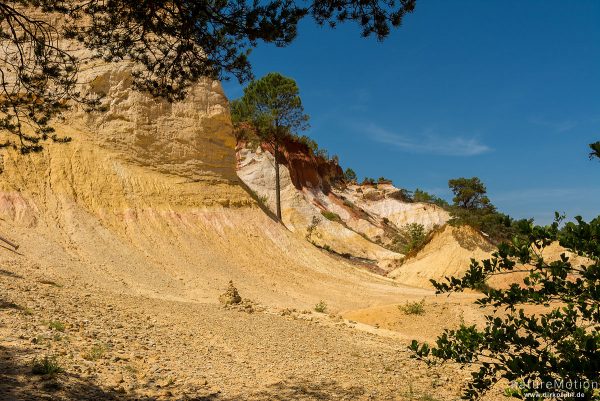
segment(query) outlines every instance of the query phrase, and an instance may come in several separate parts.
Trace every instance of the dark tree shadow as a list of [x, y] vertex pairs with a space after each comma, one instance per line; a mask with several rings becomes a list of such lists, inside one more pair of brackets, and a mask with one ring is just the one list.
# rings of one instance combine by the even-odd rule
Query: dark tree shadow
[[8, 277], [17, 278], [22, 279], [23, 277], [17, 274], [7, 270], [0, 268], [0, 275]]
[[2, 249], [7, 250], [20, 256], [24, 256], [25, 255], [17, 251], [18, 250], [11, 247], [0, 244], [0, 248], [4, 248]]
[[[48, 400], [65, 401], [69, 400], [88, 401], [153, 401], [164, 400], [166, 397], [150, 397], [127, 393], [122, 391], [102, 388], [95, 383], [76, 374], [65, 372], [50, 376], [34, 375], [31, 371], [31, 365], [23, 362], [31, 360], [31, 356], [23, 351], [10, 347], [0, 345], [0, 401], [23, 401]], [[216, 394], [197, 398], [185, 397], [189, 401], [217, 401]]]
[[145, 396], [135, 393], [128, 393], [123, 390], [104, 388], [93, 382], [76, 374], [67, 371], [53, 376], [44, 376], [34, 375], [31, 371], [31, 365], [32, 355], [25, 350], [0, 344], [0, 401], [19, 401], [48, 400], [65, 401], [69, 400], [88, 401], [151, 401], [165, 400], [198, 401], [281, 401], [296, 400], [300, 401], [317, 400], [359, 400], [365, 398], [366, 393], [364, 389], [356, 386], [344, 387], [332, 380], [327, 381], [311, 382], [301, 379], [289, 379], [260, 390], [233, 396], [225, 396], [219, 393], [200, 395], [189, 394], [183, 397]]
[[[242, 395], [234, 399], [242, 401], [283, 401], [296, 400], [300, 401], [319, 400], [339, 400], [348, 401], [357, 400], [364, 398], [366, 391], [360, 386], [343, 387], [333, 380], [314, 382], [309, 382], [301, 380], [295, 381], [288, 380], [269, 386], [267, 389], [247, 395]], [[234, 401], [233, 398], [226, 401]]]

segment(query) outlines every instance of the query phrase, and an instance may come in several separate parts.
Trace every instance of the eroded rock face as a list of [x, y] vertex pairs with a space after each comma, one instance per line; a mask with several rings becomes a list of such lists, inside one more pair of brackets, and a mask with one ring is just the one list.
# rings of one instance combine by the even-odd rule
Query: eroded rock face
[[[302, 143], [289, 139], [284, 141], [282, 148], [282, 163], [287, 166], [292, 184], [298, 189], [307, 188], [319, 189], [326, 194], [330, 192], [333, 183], [343, 178], [343, 170], [336, 162], [313, 155], [309, 150], [308, 146]], [[262, 144], [261, 148], [273, 154], [273, 150], [271, 146], [267, 144]], [[245, 143], [238, 144], [238, 149], [245, 147]]]
[[[285, 305], [306, 308], [320, 301], [326, 293], [328, 305], [339, 310], [356, 308], [396, 299], [399, 289], [387, 280], [367, 274], [338, 258], [332, 258], [290, 233], [263, 213], [236, 178], [235, 147], [225, 99], [218, 82], [203, 80], [191, 89], [188, 99], [171, 104], [135, 91], [131, 86], [131, 67], [126, 63], [108, 65], [98, 62], [83, 65], [80, 77], [82, 89], [103, 94], [106, 110], [88, 114], [77, 106], [55, 125], [58, 134], [72, 137], [74, 141], [64, 144], [47, 142], [42, 152], [23, 156], [10, 149], [2, 150], [4, 170], [0, 176], [0, 234], [20, 245], [19, 254], [0, 252], [0, 265], [25, 263], [46, 277], [89, 291], [101, 288], [110, 292], [171, 300], [215, 303], [229, 281], [233, 279], [241, 293], [266, 305]], [[323, 238], [339, 239], [340, 247], [363, 249], [366, 255], [397, 255], [373, 244], [355, 232], [335, 222], [323, 219]], [[312, 215], [297, 212], [298, 226], [306, 230]], [[325, 203], [320, 191], [315, 195]], [[313, 214], [321, 216], [317, 208]]]
[[[413, 223], [422, 224], [427, 232], [445, 224], [449, 218], [448, 213], [434, 204], [407, 202], [398, 197], [399, 190], [390, 183], [375, 185], [345, 185], [341, 167], [335, 162], [315, 157], [304, 144], [291, 140], [284, 142], [280, 167], [282, 195], [282, 216], [284, 224], [291, 230], [318, 246], [342, 255], [352, 256], [376, 264], [386, 272], [398, 265], [403, 256], [398, 250], [397, 237], [405, 225]], [[273, 151], [270, 145], [251, 145], [245, 142], [237, 144], [238, 176], [263, 200], [270, 210], [275, 210], [275, 177]]]
[[422, 224], [426, 230], [431, 230], [437, 226], [443, 226], [449, 219], [449, 213], [437, 205], [427, 203], [415, 202], [407, 202], [400, 199], [396, 196], [398, 189], [391, 184], [380, 184], [378, 185], [350, 185], [336, 193], [344, 197], [364, 211], [388, 220], [398, 227], [413, 223]]
[[[101, 107], [90, 113], [84, 105], [72, 101], [71, 110], [52, 123], [60, 136], [71, 136], [78, 141], [87, 140], [116, 154], [119, 160], [161, 172], [197, 180], [209, 180], [238, 181], [235, 172], [235, 145], [226, 97], [219, 82], [208, 78], [201, 79], [191, 85], [184, 100], [171, 103], [165, 99], [154, 97], [147, 93], [136, 90], [133, 83], [133, 71], [141, 67], [127, 61], [107, 63], [94, 57], [94, 53], [78, 42], [54, 37], [59, 47], [66, 50], [78, 60], [77, 91], [83, 95], [102, 96]], [[24, 14], [37, 20], [44, 20], [60, 31], [66, 22], [65, 16], [58, 13], [43, 13], [37, 8], [22, 9]], [[8, 83], [13, 81], [10, 68], [4, 68], [3, 72]], [[85, 25], [85, 18], [76, 22]]]
[[235, 141], [232, 134], [227, 101], [219, 82], [208, 79], [203, 79], [191, 87], [185, 100], [172, 103], [135, 90], [132, 86], [132, 67], [129, 63], [110, 64], [98, 64], [83, 71], [80, 75], [81, 80], [88, 83], [86, 91], [103, 96], [102, 105], [106, 110], [89, 113], [77, 107], [67, 118], [71, 127], [93, 133], [91, 138], [95, 143], [120, 153], [126, 161], [167, 173], [194, 179], [218, 179], [235, 180]]
[[[282, 220], [286, 227], [300, 237], [308, 240], [316, 246], [330, 250], [338, 254], [355, 257], [378, 265], [386, 270], [393, 267], [404, 255], [389, 250], [369, 240], [346, 224], [350, 219], [351, 214], [340, 199], [331, 191], [331, 176], [318, 176], [318, 168], [306, 162], [300, 163], [299, 157], [289, 158], [296, 161], [290, 169], [288, 164], [280, 164], [281, 199], [282, 205]], [[275, 210], [275, 181], [274, 158], [268, 147], [252, 149], [241, 145], [238, 149], [238, 175], [246, 185], [258, 195], [270, 210]], [[307, 171], [293, 171], [296, 166], [308, 166]], [[304, 177], [304, 181], [298, 181], [298, 177]], [[291, 177], [297, 177], [296, 183]]]

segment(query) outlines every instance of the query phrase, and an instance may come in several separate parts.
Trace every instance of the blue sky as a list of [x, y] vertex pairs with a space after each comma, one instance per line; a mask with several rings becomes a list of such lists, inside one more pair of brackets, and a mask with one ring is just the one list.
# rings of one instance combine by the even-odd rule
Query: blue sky
[[[487, 186], [490, 198], [498, 208], [514, 217], [534, 217], [538, 223], [551, 222], [555, 209], [570, 216], [581, 215], [588, 219], [600, 215], [600, 163], [587, 158], [587, 144], [600, 139], [600, 1], [590, 0], [485, 1], [471, 0], [418, 0], [416, 10], [382, 43], [373, 38], [361, 39], [357, 25], [347, 23], [334, 30], [319, 27], [308, 21], [301, 24], [297, 40], [287, 48], [262, 45], [251, 54], [256, 77], [275, 71], [294, 78], [298, 83], [306, 112], [311, 116], [311, 128], [306, 133], [332, 154], [337, 154], [343, 167], [352, 167], [359, 176], [392, 178], [396, 186], [410, 189], [421, 188], [451, 200], [447, 184], [449, 178], [479, 176]], [[228, 97], [235, 98], [242, 94], [242, 87], [233, 80], [223, 84]]]

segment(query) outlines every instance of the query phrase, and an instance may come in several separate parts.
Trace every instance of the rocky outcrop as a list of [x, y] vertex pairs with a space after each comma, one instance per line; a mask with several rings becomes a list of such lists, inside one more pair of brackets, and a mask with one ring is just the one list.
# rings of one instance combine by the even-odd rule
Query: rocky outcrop
[[17, 253], [0, 248], [0, 266], [22, 261], [34, 265], [45, 275], [74, 286], [174, 300], [215, 303], [229, 281], [233, 279], [242, 294], [266, 304], [278, 304], [297, 307], [310, 307], [325, 297], [332, 308], [350, 308], [385, 300], [397, 290], [386, 281], [361, 271], [345, 261], [334, 258], [295, 236], [264, 214], [237, 178], [235, 145], [226, 101], [219, 82], [204, 79], [191, 88], [189, 97], [183, 101], [169, 103], [135, 91], [131, 86], [131, 66], [125, 63], [107, 65], [95, 62], [86, 64], [80, 75], [82, 90], [102, 93], [104, 109], [89, 113], [77, 106], [54, 124], [59, 134], [73, 137], [70, 143], [46, 143], [41, 153], [21, 155], [10, 149], [3, 149], [4, 170], [0, 177], [0, 234], [21, 246]]
[[[325, 192], [330, 183], [330, 178], [326, 176], [312, 176], [316, 171], [315, 166], [307, 163], [309, 167], [307, 172], [294, 172], [285, 164], [280, 165], [281, 196], [282, 204], [282, 218], [284, 225], [302, 239], [307, 239], [316, 246], [332, 251], [340, 255], [350, 256], [388, 268], [395, 265], [395, 262], [401, 259], [402, 255], [384, 248], [344, 225], [343, 219], [338, 219], [331, 205], [343, 204], [332, 192]], [[270, 210], [275, 210], [275, 182], [274, 159], [272, 154], [267, 148], [259, 147], [258, 148], [238, 147], [238, 175]], [[313, 181], [307, 181], [307, 185], [297, 188], [292, 179], [292, 175], [299, 177], [315, 177]]]
[[[292, 184], [299, 190], [303, 188], [308, 188], [319, 189], [326, 194], [330, 192], [333, 184], [343, 179], [343, 171], [339, 164], [333, 160], [329, 160], [323, 157], [314, 155], [307, 145], [290, 137], [283, 142], [282, 149], [281, 162], [287, 166]], [[268, 144], [261, 144], [261, 148], [268, 151], [273, 154], [272, 146]], [[247, 143], [238, 143], [238, 149], [246, 147]]]
[[400, 195], [400, 190], [389, 183], [385, 184], [369, 185], [350, 185], [344, 188], [339, 194], [354, 203], [362, 209], [379, 217], [387, 219], [399, 227], [407, 224], [414, 223], [422, 224], [428, 231], [437, 226], [442, 226], [449, 220], [449, 213], [435, 204], [405, 201]]
[[228, 110], [227, 100], [218, 81], [203, 79], [191, 88], [185, 100], [173, 103], [135, 91], [132, 87], [131, 65], [124, 63], [116, 65], [98, 65], [82, 72], [81, 78], [90, 83], [87, 91], [104, 96], [103, 104], [105, 111], [88, 113], [78, 108], [72, 115], [70, 127], [94, 133], [92, 138], [95, 143], [118, 153], [126, 161], [164, 173], [173, 174], [192, 179], [218, 179], [235, 180], [235, 157], [230, 150], [235, 146]]
[[[316, 245], [344, 256], [356, 258], [375, 264], [386, 272], [398, 266], [403, 257], [394, 246], [401, 229], [407, 224], [414, 223], [423, 224], [427, 231], [445, 224], [449, 217], [447, 212], [438, 206], [430, 204], [406, 202], [397, 196], [399, 190], [389, 183], [377, 185], [348, 185], [344, 182], [342, 168], [334, 161], [316, 157], [304, 143], [290, 139], [283, 146], [280, 169], [282, 193], [282, 219], [287, 228]], [[273, 151], [269, 145], [240, 142], [237, 147], [238, 175], [271, 210], [275, 210], [275, 179]]]

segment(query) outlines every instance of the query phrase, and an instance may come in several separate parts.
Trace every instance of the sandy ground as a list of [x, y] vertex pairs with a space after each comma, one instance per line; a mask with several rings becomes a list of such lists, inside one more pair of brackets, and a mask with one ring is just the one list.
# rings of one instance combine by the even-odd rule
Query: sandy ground
[[[449, 365], [429, 368], [422, 363], [410, 358], [406, 339], [394, 332], [359, 324], [336, 315], [263, 306], [256, 303], [247, 308], [226, 308], [220, 305], [172, 301], [124, 295], [49, 280], [39, 269], [16, 263], [2, 265], [0, 273], [0, 399], [5, 400], [105, 400], [164, 399], [219, 400], [410, 400], [459, 399], [461, 385], [469, 375], [468, 371]], [[40, 360], [45, 356], [54, 356], [64, 371], [54, 377], [34, 375], [31, 371], [35, 359]]]
[[[127, 66], [103, 66], [86, 71], [93, 90], [106, 91], [107, 111], [100, 114], [72, 114], [59, 131], [74, 138], [69, 144], [47, 143], [42, 152], [23, 156], [7, 149], [0, 178], [0, 233], [21, 245], [17, 253], [0, 247], [0, 399], [5, 400], [386, 400], [456, 400], [469, 371], [453, 365], [430, 368], [411, 358], [406, 346], [411, 338], [432, 339], [445, 327], [481, 319], [481, 312], [472, 307], [472, 294], [453, 298], [435, 297], [432, 290], [408, 286], [365, 270], [317, 248], [285, 229], [264, 213], [235, 176], [235, 150], [226, 101], [217, 82], [203, 81], [184, 103], [167, 104], [132, 91]], [[225, 308], [216, 301], [231, 279], [249, 303], [244, 308]], [[53, 376], [33, 374], [32, 368], [46, 357], [55, 358], [63, 371]], [[397, 306], [425, 299], [425, 317], [404, 317]], [[314, 313], [314, 305], [324, 300], [328, 313]]]

